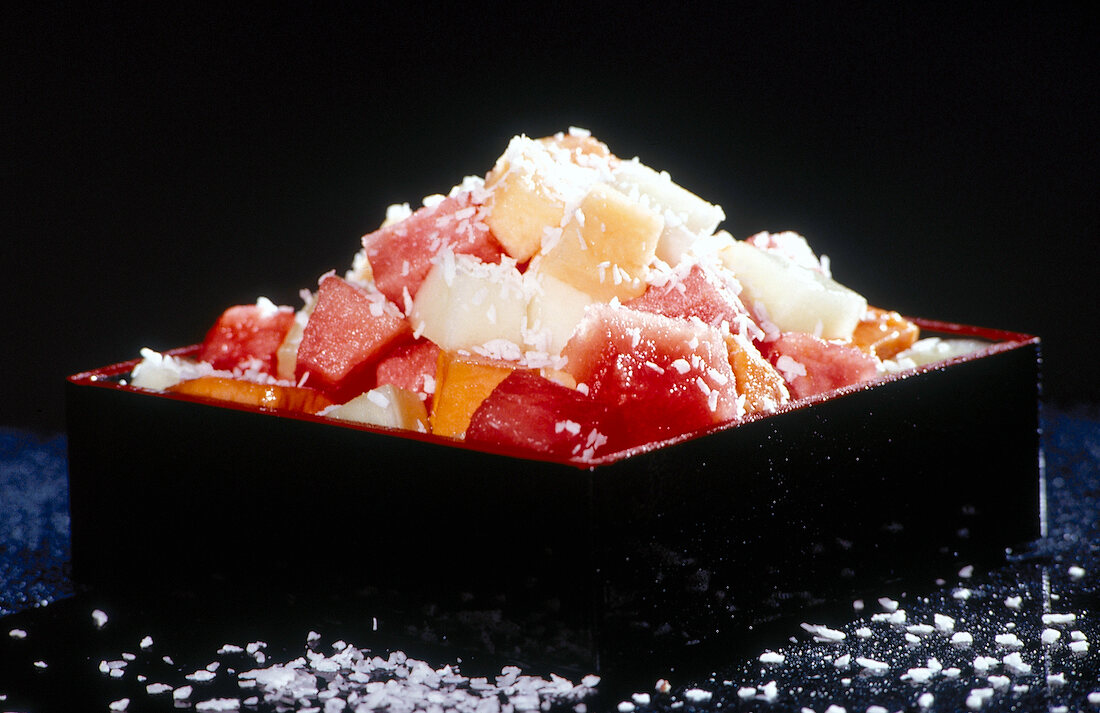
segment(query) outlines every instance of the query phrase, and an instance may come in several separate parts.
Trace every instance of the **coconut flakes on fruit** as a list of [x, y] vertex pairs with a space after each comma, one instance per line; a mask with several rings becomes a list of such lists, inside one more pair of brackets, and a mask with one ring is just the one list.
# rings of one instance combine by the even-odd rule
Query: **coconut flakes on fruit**
[[303, 308], [279, 307], [266, 300], [227, 309], [207, 334], [196, 360], [145, 351], [132, 376], [136, 386], [441, 436], [583, 462], [776, 410], [794, 399], [817, 397], [897, 371], [959, 354], [973, 345], [921, 339], [916, 325], [895, 313], [868, 306], [865, 297], [832, 279], [828, 258], [816, 255], [803, 235], [761, 232], [739, 241], [720, 227], [726, 213], [639, 159], [621, 159], [587, 130], [574, 128], [541, 138], [514, 136], [486, 174], [468, 176], [446, 192], [389, 207], [379, 228], [364, 235], [343, 277], [331, 271], [320, 278], [316, 293], [303, 291]]

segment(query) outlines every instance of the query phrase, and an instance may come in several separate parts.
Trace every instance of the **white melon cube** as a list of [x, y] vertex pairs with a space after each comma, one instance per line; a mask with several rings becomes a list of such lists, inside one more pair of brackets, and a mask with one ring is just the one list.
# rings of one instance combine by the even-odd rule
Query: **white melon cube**
[[758, 303], [766, 312], [766, 318], [782, 331], [798, 331], [817, 335], [825, 339], [850, 339], [855, 328], [867, 310], [867, 303], [864, 297], [817, 271], [797, 264], [792, 260], [774, 252], [763, 250], [743, 241], [734, 241], [720, 251], [721, 258], [742, 285], [742, 301], [751, 308]]
[[426, 431], [428, 420], [427, 412], [424, 404], [414, 392], [386, 383], [343, 404], [327, 410], [324, 415], [332, 418], [392, 428], [411, 430]]
[[536, 271], [529, 274], [535, 285], [528, 308], [528, 326], [526, 343], [535, 351], [543, 352], [552, 357], [559, 355], [585, 314], [587, 306], [598, 301], [594, 297], [551, 275]]
[[527, 314], [527, 296], [523, 277], [512, 260], [505, 259], [499, 264], [483, 263], [475, 257], [445, 250], [440, 253], [413, 300], [409, 318], [414, 331], [428, 338], [444, 350], [451, 351], [462, 349], [469, 350], [488, 344], [510, 343], [518, 347], [523, 344], [523, 329]]
[[656, 251], [657, 257], [671, 265], [677, 264], [696, 239], [711, 235], [725, 217], [722, 207], [710, 203], [672, 181], [667, 172], [658, 172], [635, 160], [621, 162], [613, 171], [612, 185], [629, 197], [641, 203], [664, 218], [664, 227]]

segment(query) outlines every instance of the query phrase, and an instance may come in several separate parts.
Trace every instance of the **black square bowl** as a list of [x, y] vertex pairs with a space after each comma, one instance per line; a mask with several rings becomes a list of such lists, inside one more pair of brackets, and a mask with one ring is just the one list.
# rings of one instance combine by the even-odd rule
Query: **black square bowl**
[[1042, 474], [1039, 446], [1039, 339], [1028, 335], [916, 319], [924, 332], [986, 341], [977, 352], [794, 404], [773, 415], [686, 436], [654, 448], [585, 466], [474, 448], [450, 440], [146, 391], [124, 384], [134, 361], [73, 375], [67, 385], [73, 570], [76, 581], [91, 586], [136, 586], [216, 576], [219, 582], [279, 591], [304, 584], [369, 594], [375, 626], [557, 670], [628, 674], [642, 680], [703, 665], [717, 651], [817, 605], [850, 601], [861, 592], [951, 574], [962, 560], [977, 563], [1040, 535]]

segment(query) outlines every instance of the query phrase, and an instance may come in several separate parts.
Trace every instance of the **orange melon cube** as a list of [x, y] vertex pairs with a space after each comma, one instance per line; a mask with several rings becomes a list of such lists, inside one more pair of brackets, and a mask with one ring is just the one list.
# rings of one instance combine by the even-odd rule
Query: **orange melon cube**
[[917, 325], [903, 317], [897, 312], [869, 306], [866, 315], [857, 325], [852, 335], [852, 344], [867, 353], [882, 359], [891, 359], [899, 353], [913, 345], [919, 337], [920, 330]]
[[745, 414], [772, 412], [790, 400], [790, 395], [783, 378], [772, 364], [765, 359], [753, 343], [739, 334], [727, 334], [725, 339], [729, 354], [729, 361], [735, 377], [736, 388], [738, 395], [744, 397]]
[[267, 409], [284, 409], [308, 413], [315, 413], [331, 405], [332, 401], [316, 390], [302, 387], [273, 384], [262, 384], [215, 376], [206, 376], [181, 382], [167, 389], [172, 392], [222, 401], [227, 401]]
[[646, 289], [646, 279], [664, 224], [662, 217], [608, 185], [598, 183], [588, 193], [562, 230], [560, 236], [539, 260], [539, 269], [604, 302], [617, 298], [623, 302], [641, 295]]
[[456, 438], [463, 438], [474, 412], [500, 382], [517, 368], [511, 364], [443, 350], [438, 357], [435, 388], [430, 419], [430, 427], [433, 434]]

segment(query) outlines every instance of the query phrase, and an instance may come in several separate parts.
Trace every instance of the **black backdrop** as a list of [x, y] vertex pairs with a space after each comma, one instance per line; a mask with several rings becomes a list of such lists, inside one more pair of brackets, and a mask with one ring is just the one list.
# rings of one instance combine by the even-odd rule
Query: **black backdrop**
[[362, 234], [377, 226], [386, 205], [444, 191], [466, 174], [485, 172], [513, 134], [543, 135], [575, 124], [591, 130], [621, 156], [637, 156], [727, 210], [726, 228], [740, 238], [762, 229], [798, 229], [832, 260], [835, 275], [877, 304], [922, 316], [1037, 333], [1045, 339], [1046, 393], [1053, 402], [1096, 401], [1097, 258], [1096, 25], [1083, 11], [1052, 7], [929, 10], [922, 4], [867, 3], [806, 10], [776, 9], [776, 3], [671, 6], [661, 4], [494, 6], [298, 2], [265, 5], [166, 3], [127, 9], [43, 4], [2, 11], [4, 202], [0, 298], [6, 310], [0, 424], [62, 429], [62, 380], [69, 373], [133, 357], [143, 345], [161, 349], [197, 342], [223, 307], [265, 295], [289, 304], [325, 270], [346, 268]]

